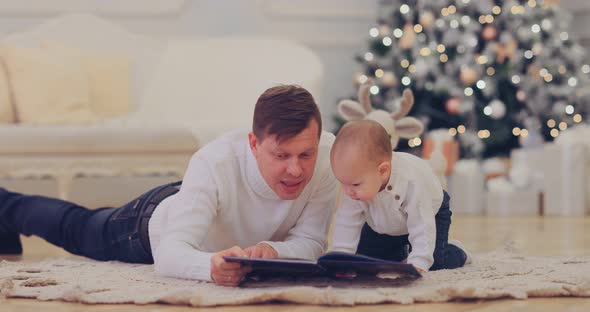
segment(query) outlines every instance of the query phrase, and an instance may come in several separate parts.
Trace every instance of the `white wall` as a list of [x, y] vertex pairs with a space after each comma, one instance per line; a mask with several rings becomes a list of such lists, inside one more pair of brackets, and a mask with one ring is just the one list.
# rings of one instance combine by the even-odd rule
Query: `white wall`
[[572, 20], [571, 31], [580, 41], [586, 48], [590, 50], [590, 32], [588, 31], [590, 28], [590, 1], [586, 0], [562, 0], [560, 5], [564, 8], [572, 13]]
[[[61, 12], [74, 11], [86, 11], [95, 12], [124, 25], [133, 31], [158, 36], [206, 36], [267, 35], [291, 38], [299, 41], [316, 51], [325, 64], [326, 76], [326, 86], [322, 97], [318, 99], [328, 131], [333, 128], [332, 117], [337, 99], [354, 93], [352, 77], [357, 68], [353, 56], [365, 49], [369, 29], [375, 21], [379, 0], [179, 0], [18, 0], [0, 0], [0, 35], [30, 27]], [[586, 47], [590, 47], [590, 0], [562, 0], [560, 5], [574, 13], [572, 33], [579, 38]], [[239, 57], [238, 50], [235, 57]]]

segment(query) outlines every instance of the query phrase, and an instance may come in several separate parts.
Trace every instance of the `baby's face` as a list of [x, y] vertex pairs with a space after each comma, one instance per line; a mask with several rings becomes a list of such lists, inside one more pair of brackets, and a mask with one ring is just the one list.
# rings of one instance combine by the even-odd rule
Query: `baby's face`
[[359, 157], [346, 152], [346, 155], [337, 155], [331, 158], [331, 164], [335, 177], [341, 184], [344, 192], [351, 198], [355, 200], [360, 200], [367, 201], [373, 199], [380, 190], [383, 184], [387, 181], [388, 175], [379, 171], [379, 164], [368, 160], [366, 157]]

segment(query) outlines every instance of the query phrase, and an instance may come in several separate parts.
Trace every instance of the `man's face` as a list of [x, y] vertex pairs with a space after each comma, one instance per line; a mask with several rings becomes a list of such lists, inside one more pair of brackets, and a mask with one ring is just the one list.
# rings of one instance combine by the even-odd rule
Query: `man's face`
[[253, 133], [249, 133], [249, 139], [250, 147], [257, 162], [261, 175], [274, 192], [282, 199], [287, 200], [292, 200], [298, 197], [312, 177], [317, 157], [319, 141], [318, 134], [318, 123], [313, 119], [304, 130], [296, 136], [288, 140], [279, 143], [276, 139], [276, 135], [267, 135], [261, 142]]

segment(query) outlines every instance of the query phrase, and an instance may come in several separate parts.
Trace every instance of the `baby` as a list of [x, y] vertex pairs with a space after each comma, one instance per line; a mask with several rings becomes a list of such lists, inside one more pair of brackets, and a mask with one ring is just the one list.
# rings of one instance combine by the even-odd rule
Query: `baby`
[[333, 145], [330, 156], [332, 169], [336, 178], [340, 181], [345, 194], [337, 211], [334, 223], [332, 251], [362, 254], [373, 257], [398, 261], [406, 260], [420, 271], [457, 268], [471, 262], [471, 258], [459, 241], [448, 241], [448, 235], [451, 219], [448, 194], [443, 190], [439, 181], [426, 161], [407, 153], [392, 152], [390, 139], [384, 128], [377, 122], [370, 120], [348, 122], [339, 132]]

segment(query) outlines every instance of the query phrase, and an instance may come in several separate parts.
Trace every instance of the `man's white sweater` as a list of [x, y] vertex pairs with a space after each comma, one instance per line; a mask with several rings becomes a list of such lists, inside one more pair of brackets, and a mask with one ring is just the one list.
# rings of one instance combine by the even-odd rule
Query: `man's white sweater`
[[235, 131], [212, 142], [195, 153], [190, 162], [179, 192], [167, 198], [158, 205], [149, 223], [149, 235], [156, 272], [162, 275], [187, 279], [210, 280], [210, 259], [213, 253], [236, 246], [244, 248], [263, 242], [270, 244], [277, 252], [279, 257], [300, 258], [315, 260], [325, 251], [329, 221], [334, 208], [337, 190], [337, 183], [330, 169], [329, 154], [334, 138], [332, 134], [324, 132], [321, 138], [313, 177], [296, 200], [283, 200], [270, 188], [261, 175], [254, 157], [249, 147], [247, 131]]

